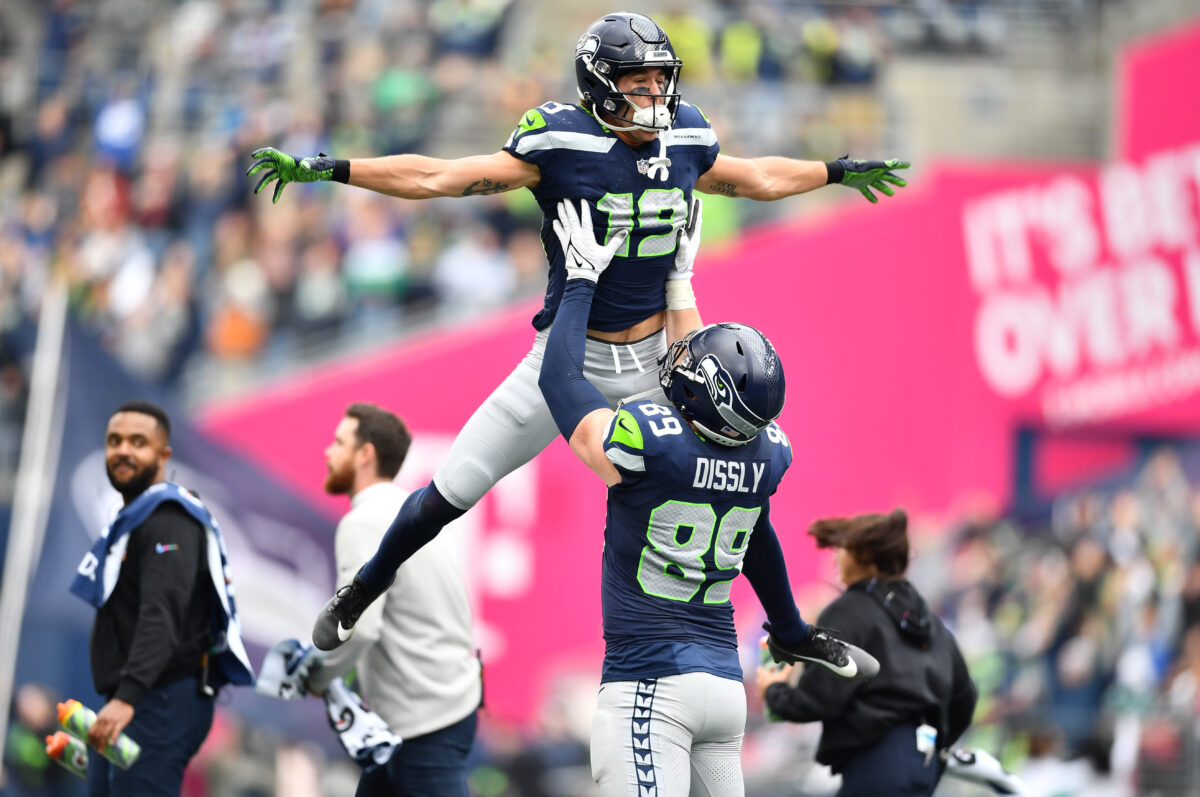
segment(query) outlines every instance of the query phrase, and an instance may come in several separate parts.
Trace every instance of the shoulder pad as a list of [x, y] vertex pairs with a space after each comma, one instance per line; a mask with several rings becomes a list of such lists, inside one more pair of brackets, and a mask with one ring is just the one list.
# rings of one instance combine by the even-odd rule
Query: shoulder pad
[[545, 157], [546, 152], [558, 149], [606, 152], [617, 142], [615, 137], [605, 135], [601, 126], [591, 115], [578, 106], [554, 102], [549, 102], [525, 112], [505, 145], [506, 149], [525, 159]]
[[711, 123], [708, 117], [700, 108], [685, 101], [681, 101], [679, 107], [676, 120], [676, 126], [683, 127], [711, 127]]
[[644, 442], [641, 429], [635, 416], [626, 408], [620, 408], [611, 422], [605, 442], [607, 443], [620, 444], [627, 449], [641, 452], [644, 448]]
[[788, 438], [780, 426], [773, 421], [762, 433], [774, 455], [782, 458], [786, 467], [791, 464], [793, 457], [793, 451]]
[[530, 109], [523, 114], [517, 125], [514, 135], [519, 137], [525, 134], [547, 128], [554, 129], [576, 129], [580, 124], [593, 118], [577, 106], [551, 101]]
[[603, 445], [606, 457], [623, 473], [640, 473], [645, 471], [645, 441], [636, 416], [626, 407], [621, 407], [613, 417], [606, 431]]

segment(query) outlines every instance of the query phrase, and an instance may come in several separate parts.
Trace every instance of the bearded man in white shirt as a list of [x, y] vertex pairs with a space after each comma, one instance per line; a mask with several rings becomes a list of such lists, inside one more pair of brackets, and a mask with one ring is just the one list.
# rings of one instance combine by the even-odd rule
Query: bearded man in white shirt
[[[473, 743], [482, 696], [481, 667], [472, 636], [470, 606], [459, 559], [451, 537], [440, 535], [403, 564], [383, 598], [368, 606], [346, 642], [316, 665], [307, 680], [308, 689], [319, 694], [337, 677], [356, 667], [366, 702], [404, 742], [386, 766], [364, 772], [356, 796], [397, 795], [404, 797], [468, 797], [466, 760]], [[373, 404], [356, 403], [348, 407], [325, 451], [328, 473], [324, 488], [331, 495], [348, 495], [352, 507], [337, 525], [335, 552], [338, 585], [348, 584], [363, 561], [371, 556], [408, 494], [393, 483], [407, 453], [412, 437], [398, 416]]]

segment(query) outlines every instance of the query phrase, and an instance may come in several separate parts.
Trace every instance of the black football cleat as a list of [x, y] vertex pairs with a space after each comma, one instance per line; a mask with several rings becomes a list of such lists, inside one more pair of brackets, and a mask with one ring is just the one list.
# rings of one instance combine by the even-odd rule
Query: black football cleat
[[[767, 642], [771, 655], [778, 661], [787, 663], [813, 662], [824, 666], [839, 676], [851, 679], [869, 679], [878, 674], [880, 666], [877, 660], [870, 654], [858, 647], [832, 636], [828, 631], [810, 623], [809, 630], [804, 641], [796, 645], [784, 646], [769, 632]], [[770, 632], [769, 625], [763, 625]]]
[[357, 573], [350, 583], [338, 589], [335, 595], [327, 602], [315, 621], [312, 633], [312, 640], [315, 647], [323, 651], [331, 651], [338, 647], [351, 637], [354, 627], [363, 611], [387, 589], [373, 590], [364, 583]]

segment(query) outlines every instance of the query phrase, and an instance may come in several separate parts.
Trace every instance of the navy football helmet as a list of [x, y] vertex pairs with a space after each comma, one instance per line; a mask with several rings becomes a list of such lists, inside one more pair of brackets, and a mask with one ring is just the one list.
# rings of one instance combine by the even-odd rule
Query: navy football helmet
[[[673, 123], [679, 106], [678, 77], [683, 62], [677, 58], [667, 35], [657, 23], [645, 16], [633, 13], [619, 12], [602, 17], [590, 25], [578, 42], [575, 58], [578, 91], [582, 102], [598, 115], [602, 112], [629, 122], [629, 126], [619, 127], [604, 123], [614, 130], [642, 129], [656, 131], [667, 130]], [[622, 73], [647, 67], [661, 67], [667, 71], [667, 79], [663, 92], [649, 108], [640, 108], [629, 98], [635, 94], [619, 92], [616, 83]]]
[[683, 416], [705, 436], [727, 447], [747, 444], [781, 414], [785, 399], [785, 382], [781, 361], [769, 340], [755, 328], [737, 323], [720, 323], [702, 327], [672, 344], [660, 365], [660, 383], [667, 396]]

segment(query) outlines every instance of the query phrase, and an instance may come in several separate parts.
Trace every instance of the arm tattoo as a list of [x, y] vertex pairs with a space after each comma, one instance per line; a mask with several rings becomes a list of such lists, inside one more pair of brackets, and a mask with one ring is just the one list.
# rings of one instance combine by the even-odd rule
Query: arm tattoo
[[712, 192], [732, 197], [737, 197], [737, 185], [724, 181], [718, 181], [709, 186]]
[[496, 183], [487, 177], [470, 184], [464, 191], [462, 196], [483, 195], [487, 195], [499, 193], [508, 190], [509, 186], [503, 183]]

